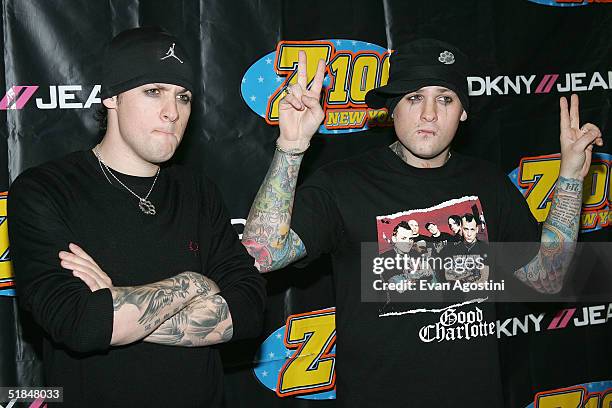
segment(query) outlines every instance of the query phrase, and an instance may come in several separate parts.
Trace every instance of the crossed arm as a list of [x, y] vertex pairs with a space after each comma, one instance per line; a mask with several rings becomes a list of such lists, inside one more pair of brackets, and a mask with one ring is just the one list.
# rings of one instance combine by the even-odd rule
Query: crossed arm
[[148, 342], [169, 345], [192, 347], [211, 345], [229, 341], [233, 334], [232, 318], [225, 300], [217, 294], [220, 290], [214, 281], [198, 273], [187, 271], [161, 281], [145, 285], [129, 287], [114, 287], [109, 277], [86, 252], [75, 244], [69, 244], [70, 253], [62, 250], [59, 255], [62, 267], [73, 271], [73, 275], [79, 278], [93, 291], [109, 288], [113, 301], [113, 328], [111, 345], [124, 345], [143, 339]]
[[232, 338], [233, 332], [232, 320], [225, 300], [220, 296], [215, 294], [210, 296], [200, 295], [177, 313], [165, 321], [143, 341], [153, 343], [189, 347], [207, 346], [227, 342]]

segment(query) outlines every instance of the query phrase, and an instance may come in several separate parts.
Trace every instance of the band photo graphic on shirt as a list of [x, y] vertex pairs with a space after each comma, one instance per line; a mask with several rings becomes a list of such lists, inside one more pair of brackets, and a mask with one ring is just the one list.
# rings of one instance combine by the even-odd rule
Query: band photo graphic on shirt
[[433, 283], [442, 283], [458, 281], [463, 283], [486, 282], [489, 278], [489, 270], [487, 262], [488, 234], [485, 218], [479, 198], [475, 196], [467, 196], [450, 200], [429, 208], [408, 210], [376, 217], [379, 255], [408, 258], [409, 262], [403, 262], [403, 266], [382, 275], [390, 283], [399, 284], [412, 281], [423, 280]]

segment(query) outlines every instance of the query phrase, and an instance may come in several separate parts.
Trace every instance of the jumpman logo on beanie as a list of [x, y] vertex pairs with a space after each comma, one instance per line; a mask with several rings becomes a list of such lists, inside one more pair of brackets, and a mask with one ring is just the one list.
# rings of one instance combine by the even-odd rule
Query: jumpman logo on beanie
[[164, 57], [160, 58], [160, 60], [163, 60], [170, 57], [174, 57], [176, 59], [182, 64], [183, 62], [182, 60], [178, 58], [175, 54], [174, 47], [175, 49], [175, 43], [172, 43], [172, 44], [169, 48]]

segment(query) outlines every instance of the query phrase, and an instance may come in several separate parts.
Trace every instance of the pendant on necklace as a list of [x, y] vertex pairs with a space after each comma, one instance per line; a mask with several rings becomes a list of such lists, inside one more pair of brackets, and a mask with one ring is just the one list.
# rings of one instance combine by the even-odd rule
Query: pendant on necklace
[[154, 205], [148, 200], [141, 198], [139, 202], [139, 207], [144, 214], [149, 215], [154, 215], [156, 214], [156, 210]]

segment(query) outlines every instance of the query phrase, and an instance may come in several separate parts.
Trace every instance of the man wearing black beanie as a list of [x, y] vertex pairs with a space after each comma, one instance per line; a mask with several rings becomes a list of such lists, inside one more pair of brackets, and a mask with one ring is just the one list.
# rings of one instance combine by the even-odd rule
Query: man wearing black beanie
[[[439, 303], [418, 303], [413, 300], [414, 292], [400, 286], [394, 294], [392, 287], [368, 298], [377, 271], [361, 267], [373, 264], [364, 249], [370, 243], [377, 244], [378, 255], [392, 247], [389, 237], [394, 225], [411, 219], [443, 225], [452, 214], [470, 213], [469, 234], [479, 240], [503, 242], [540, 241], [538, 226], [519, 191], [492, 164], [452, 152], [451, 145], [459, 125], [468, 118], [467, 57], [453, 45], [431, 39], [420, 39], [399, 47], [390, 57], [389, 83], [366, 93], [369, 108], [387, 107], [393, 116], [397, 142], [323, 167], [295, 190], [301, 159], [324, 116], [319, 100], [325, 68], [321, 61], [309, 89], [305, 53], [300, 53], [296, 83], [290, 86], [279, 106], [279, 136], [273, 162], [253, 203], [242, 238], [261, 272], [279, 269], [299, 259], [301, 265], [325, 253], [331, 254], [336, 292], [336, 336], [335, 374], [324, 384], [336, 387], [338, 405], [344, 407], [503, 407], [494, 307], [471, 293], [454, 302], [441, 302], [439, 293], [423, 293]], [[516, 254], [505, 267], [508, 280], [518, 278], [531, 288], [547, 294], [560, 291], [578, 233], [583, 179], [588, 172], [593, 144], [602, 145], [601, 132], [594, 124], [579, 125], [578, 98], [573, 94], [569, 111], [566, 98], [561, 98], [561, 169], [550, 211], [541, 234], [542, 246], [530, 254]], [[473, 282], [477, 277], [461, 270], [457, 282]]]
[[208, 178], [200, 177], [179, 166], [167, 163], [181, 142], [190, 114], [195, 84], [190, 58], [178, 39], [160, 28], [136, 28], [119, 33], [111, 42], [104, 59], [102, 98], [108, 113], [104, 139], [90, 150], [77, 152], [22, 173], [11, 186], [9, 203], [11, 252], [21, 306], [30, 311], [45, 333], [43, 362], [46, 385], [63, 387], [64, 407], [124, 407], [147, 406], [216, 407], [222, 404], [222, 368], [218, 351], [208, 346], [259, 334], [265, 298], [264, 282], [231, 226], [218, 190]]

